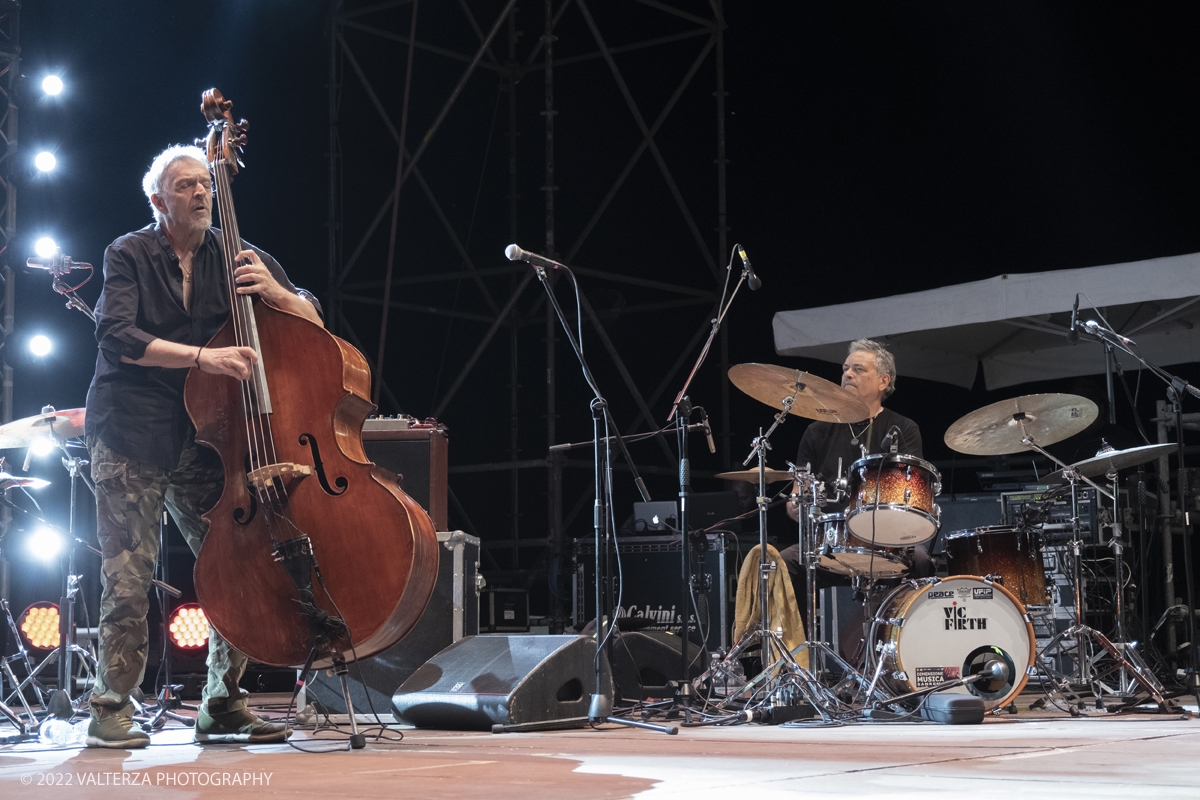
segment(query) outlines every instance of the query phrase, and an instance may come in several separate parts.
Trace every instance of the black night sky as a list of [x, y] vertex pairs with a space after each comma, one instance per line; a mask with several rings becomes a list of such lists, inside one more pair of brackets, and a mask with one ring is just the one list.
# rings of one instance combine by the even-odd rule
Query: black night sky
[[[725, 2], [729, 243], [743, 243], [765, 285], [758, 293], [740, 292], [728, 317], [729, 363], [762, 362], [805, 368], [836, 382], [835, 366], [776, 356], [770, 326], [774, 312], [880, 297], [1013, 273], [1092, 266], [1200, 251], [1198, 7], [1192, 3], [729, 2]], [[101, 264], [106, 243], [151, 221], [140, 178], [159, 149], [203, 135], [200, 92], [216, 85], [251, 124], [245, 169], [234, 186], [241, 232], [280, 261], [294, 281], [328, 300], [329, 4], [318, 0], [218, 0], [202, 4], [59, 0], [27, 3], [21, 10], [17, 238], [6, 255], [14, 267], [25, 262], [37, 237], [50, 234], [74, 260]], [[717, 252], [715, 56], [709, 52], [655, 139], [706, 246], [698, 248], [651, 154], [645, 152], [590, 235], [572, 252], [595, 209], [642, 139], [612, 74], [601, 59], [555, 67], [556, 253], [576, 266], [720, 293], [704, 254], [723, 271], [730, 254]], [[514, 237], [508, 212], [508, 101], [498, 69], [480, 69], [472, 76], [418, 164], [477, 270], [505, 268], [504, 245], [545, 250], [543, 73], [535, 68], [516, 84], [518, 210]], [[500, 333], [438, 417], [451, 429], [450, 465], [544, 457], [547, 440], [542, 288], [534, 281], [517, 304], [518, 327]], [[486, 329], [491, 310], [474, 281], [397, 287], [392, 298], [411, 305], [455, 309], [457, 317], [393, 309], [384, 377], [400, 404], [380, 411], [430, 416]], [[15, 370], [15, 417], [83, 405], [96, 354], [90, 323], [52, 292], [47, 274], [18, 267], [16, 328], [4, 351]], [[644, 396], [669, 379], [650, 411], [661, 423], [699, 348], [688, 350], [681, 373], [667, 373], [708, 319], [711, 303], [637, 311], [679, 295], [581, 275], [580, 285]], [[352, 251], [395, 180], [396, 149], [348, 62], [341, 62], [344, 256]], [[950, 459], [941, 433], [962, 414], [1005, 397], [1042, 391], [1076, 391], [1083, 381], [1028, 385], [993, 394], [904, 378], [891, 406], [921, 424], [929, 459]], [[396, 268], [398, 278], [456, 272], [466, 268], [414, 180], [402, 190]], [[615, 56], [633, 98], [651, 123], [708, 40], [695, 36]], [[593, 0], [586, 6], [612, 47], [697, 28], [680, 16], [628, 0]], [[451, 486], [484, 539], [512, 538], [507, 474], [451, 475]], [[463, 69], [463, 62], [418, 51], [406, 143], [417, 148]], [[345, 37], [398, 128], [406, 47], [350, 27]], [[718, 431], [723, 452], [710, 457], [700, 438], [691, 443], [695, 471], [710, 474], [742, 460], [756, 428], [770, 424], [770, 410], [730, 389], [730, 428]], [[590, 395], [558, 327], [557, 442], [591, 437]], [[418, 6], [417, 39], [469, 54], [479, 43], [458, 3], [425, 1]], [[586, 351], [620, 425], [633, 429], [638, 409], [591, 325], [584, 327]], [[545, 536], [545, 478], [537, 471], [521, 475], [520, 536]], [[560, 59], [597, 50], [584, 16], [572, 2], [563, 14], [555, 47]], [[380, 303], [347, 302], [342, 313], [371, 359], [378, 345]], [[656, 500], [674, 497], [673, 462], [654, 444], [641, 444], [632, 456], [664, 474], [650, 476]], [[56, 483], [41, 500], [51, 521], [66, 524], [66, 472], [50, 460], [30, 470]], [[691, 395], [720, 419], [720, 353], [713, 351]], [[542, 30], [542, 3], [519, 5], [517, 59], [524, 63]], [[387, 219], [349, 279], [365, 284], [383, 279]], [[793, 455], [804, 421], [794, 418], [777, 434], [773, 467]], [[406, 36], [409, 5], [358, 20]], [[562, 501], [568, 512], [589, 495], [590, 471], [575, 470]], [[27, 337], [44, 331], [58, 346], [48, 362], [25, 357]], [[480, 29], [491, 27], [503, 2], [469, 0]], [[516, 278], [500, 274], [484, 281], [496, 305], [503, 305]], [[44, 146], [58, 154], [58, 170], [36, 175], [31, 157]], [[51, 101], [38, 88], [48, 71], [62, 75], [68, 91]], [[510, 408], [510, 335], [517, 340], [518, 408]], [[709, 2], [670, 0], [671, 6], [711, 20]], [[627, 515], [633, 487], [618, 473], [618, 517]], [[485, 557], [485, 568], [503, 572], [514, 566], [507, 550]], [[570, 521], [567, 537], [591, 535], [589, 512]], [[1145, 418], [1162, 392], [1146, 382], [1139, 400]], [[492, 50], [502, 62], [509, 46], [503, 26]], [[80, 293], [93, 304], [102, 283], [98, 275]], [[1118, 426], [1132, 430], [1131, 409], [1121, 403]], [[564, 307], [575, 308], [566, 282], [556, 288]], [[511, 425], [520, 427], [518, 453], [509, 445]], [[697, 490], [718, 490], [718, 482], [698, 477]], [[533, 614], [549, 611], [535, 590]], [[379, 296], [378, 282], [354, 293]], [[1177, 368], [1195, 381], [1194, 365]]]

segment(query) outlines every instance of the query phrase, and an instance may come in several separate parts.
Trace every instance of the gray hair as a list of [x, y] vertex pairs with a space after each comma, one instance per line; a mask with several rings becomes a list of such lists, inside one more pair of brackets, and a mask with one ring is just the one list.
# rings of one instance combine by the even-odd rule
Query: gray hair
[[176, 161], [183, 158], [190, 158], [207, 167], [208, 161], [206, 153], [198, 147], [187, 145], [173, 145], [162, 152], [155, 158], [149, 169], [143, 177], [142, 186], [156, 220], [161, 226], [164, 222], [163, 215], [154, 206], [150, 196], [156, 194], [162, 195], [164, 191], [163, 181], [168, 168]]
[[890, 378], [889, 383], [882, 394], [885, 399], [895, 391], [896, 376], [897, 377], [894, 357], [886, 347], [878, 342], [868, 339], [858, 339], [851, 343], [848, 350], [848, 354], [860, 351], [870, 352], [875, 355], [877, 374], [887, 374]]

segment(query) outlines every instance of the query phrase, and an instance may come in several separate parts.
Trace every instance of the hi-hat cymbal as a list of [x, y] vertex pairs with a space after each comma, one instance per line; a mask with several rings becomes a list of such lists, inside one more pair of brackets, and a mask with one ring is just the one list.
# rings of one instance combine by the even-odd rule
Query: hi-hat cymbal
[[59, 441], [82, 436], [84, 432], [85, 408], [52, 411], [10, 422], [0, 427], [0, 449], [28, 447], [38, 440], [47, 439]]
[[859, 398], [839, 386], [819, 377], [793, 369], [773, 365], [749, 363], [735, 365], [729, 369], [729, 379], [744, 393], [774, 408], [782, 410], [786, 399], [794, 397], [789, 413], [805, 418], [839, 423], [861, 422], [869, 417], [869, 410]]
[[50, 484], [50, 482], [39, 478], [15, 476], [5, 472], [0, 471], [0, 491], [5, 491], [19, 486], [39, 489]]
[[[1073, 468], [1083, 477], [1095, 477], [1146, 463], [1177, 449], [1177, 445], [1172, 443], [1140, 446], [1121, 450], [1112, 450], [1074, 464]], [[1066, 479], [1063, 475], [1063, 470], [1059, 470], [1046, 476], [1043, 480], [1047, 483], [1065, 483]]]
[[1037, 394], [1014, 398], [989, 405], [968, 414], [951, 425], [944, 437], [946, 444], [957, 452], [974, 455], [998, 455], [1022, 452], [1028, 449], [1021, 441], [1028, 435], [1035, 444], [1043, 447], [1063, 440], [1086, 429], [1097, 417], [1098, 409], [1095, 403], [1081, 396], [1066, 394]]
[[[759, 481], [759, 472], [756, 468], [752, 470], [736, 471], [721, 473], [717, 474], [715, 477], [726, 480], [735, 481], [742, 481], [757, 484]], [[793, 477], [789, 471], [769, 468], [765, 470], [765, 479], [767, 483], [774, 483], [789, 480]]]

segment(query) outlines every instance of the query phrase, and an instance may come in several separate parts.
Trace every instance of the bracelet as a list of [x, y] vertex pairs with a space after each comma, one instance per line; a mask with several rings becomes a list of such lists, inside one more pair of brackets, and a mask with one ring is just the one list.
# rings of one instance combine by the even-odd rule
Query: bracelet
[[203, 346], [199, 346], [195, 359], [195, 366], [197, 369], [201, 369], [200, 360], [200, 354], [203, 349]]

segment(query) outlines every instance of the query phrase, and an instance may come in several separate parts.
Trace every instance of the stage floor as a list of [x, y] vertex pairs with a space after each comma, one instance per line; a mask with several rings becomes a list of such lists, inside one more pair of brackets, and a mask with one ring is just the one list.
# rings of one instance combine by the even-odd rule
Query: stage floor
[[[305, 753], [287, 745], [245, 746], [192, 745], [190, 730], [175, 726], [154, 734], [150, 748], [139, 751], [113, 751], [81, 748], [47, 749], [35, 742], [0, 747], [0, 797], [15, 798], [244, 797], [267, 794], [295, 798], [477, 798], [489, 800], [527, 800], [532, 797], [584, 798], [735, 797], [863, 797], [1054, 798], [1081, 797], [1200, 798], [1200, 720], [1148, 715], [1071, 717], [1024, 714], [990, 718], [978, 726], [952, 726], [929, 723], [882, 723], [792, 728], [757, 725], [681, 729], [677, 736], [610, 725], [597, 729], [515, 734], [470, 733], [405, 730], [400, 742], [369, 742], [365, 750]], [[298, 746], [325, 750], [346, 744], [301, 730], [292, 739]], [[262, 703], [281, 699], [274, 696], [254, 698]]]

